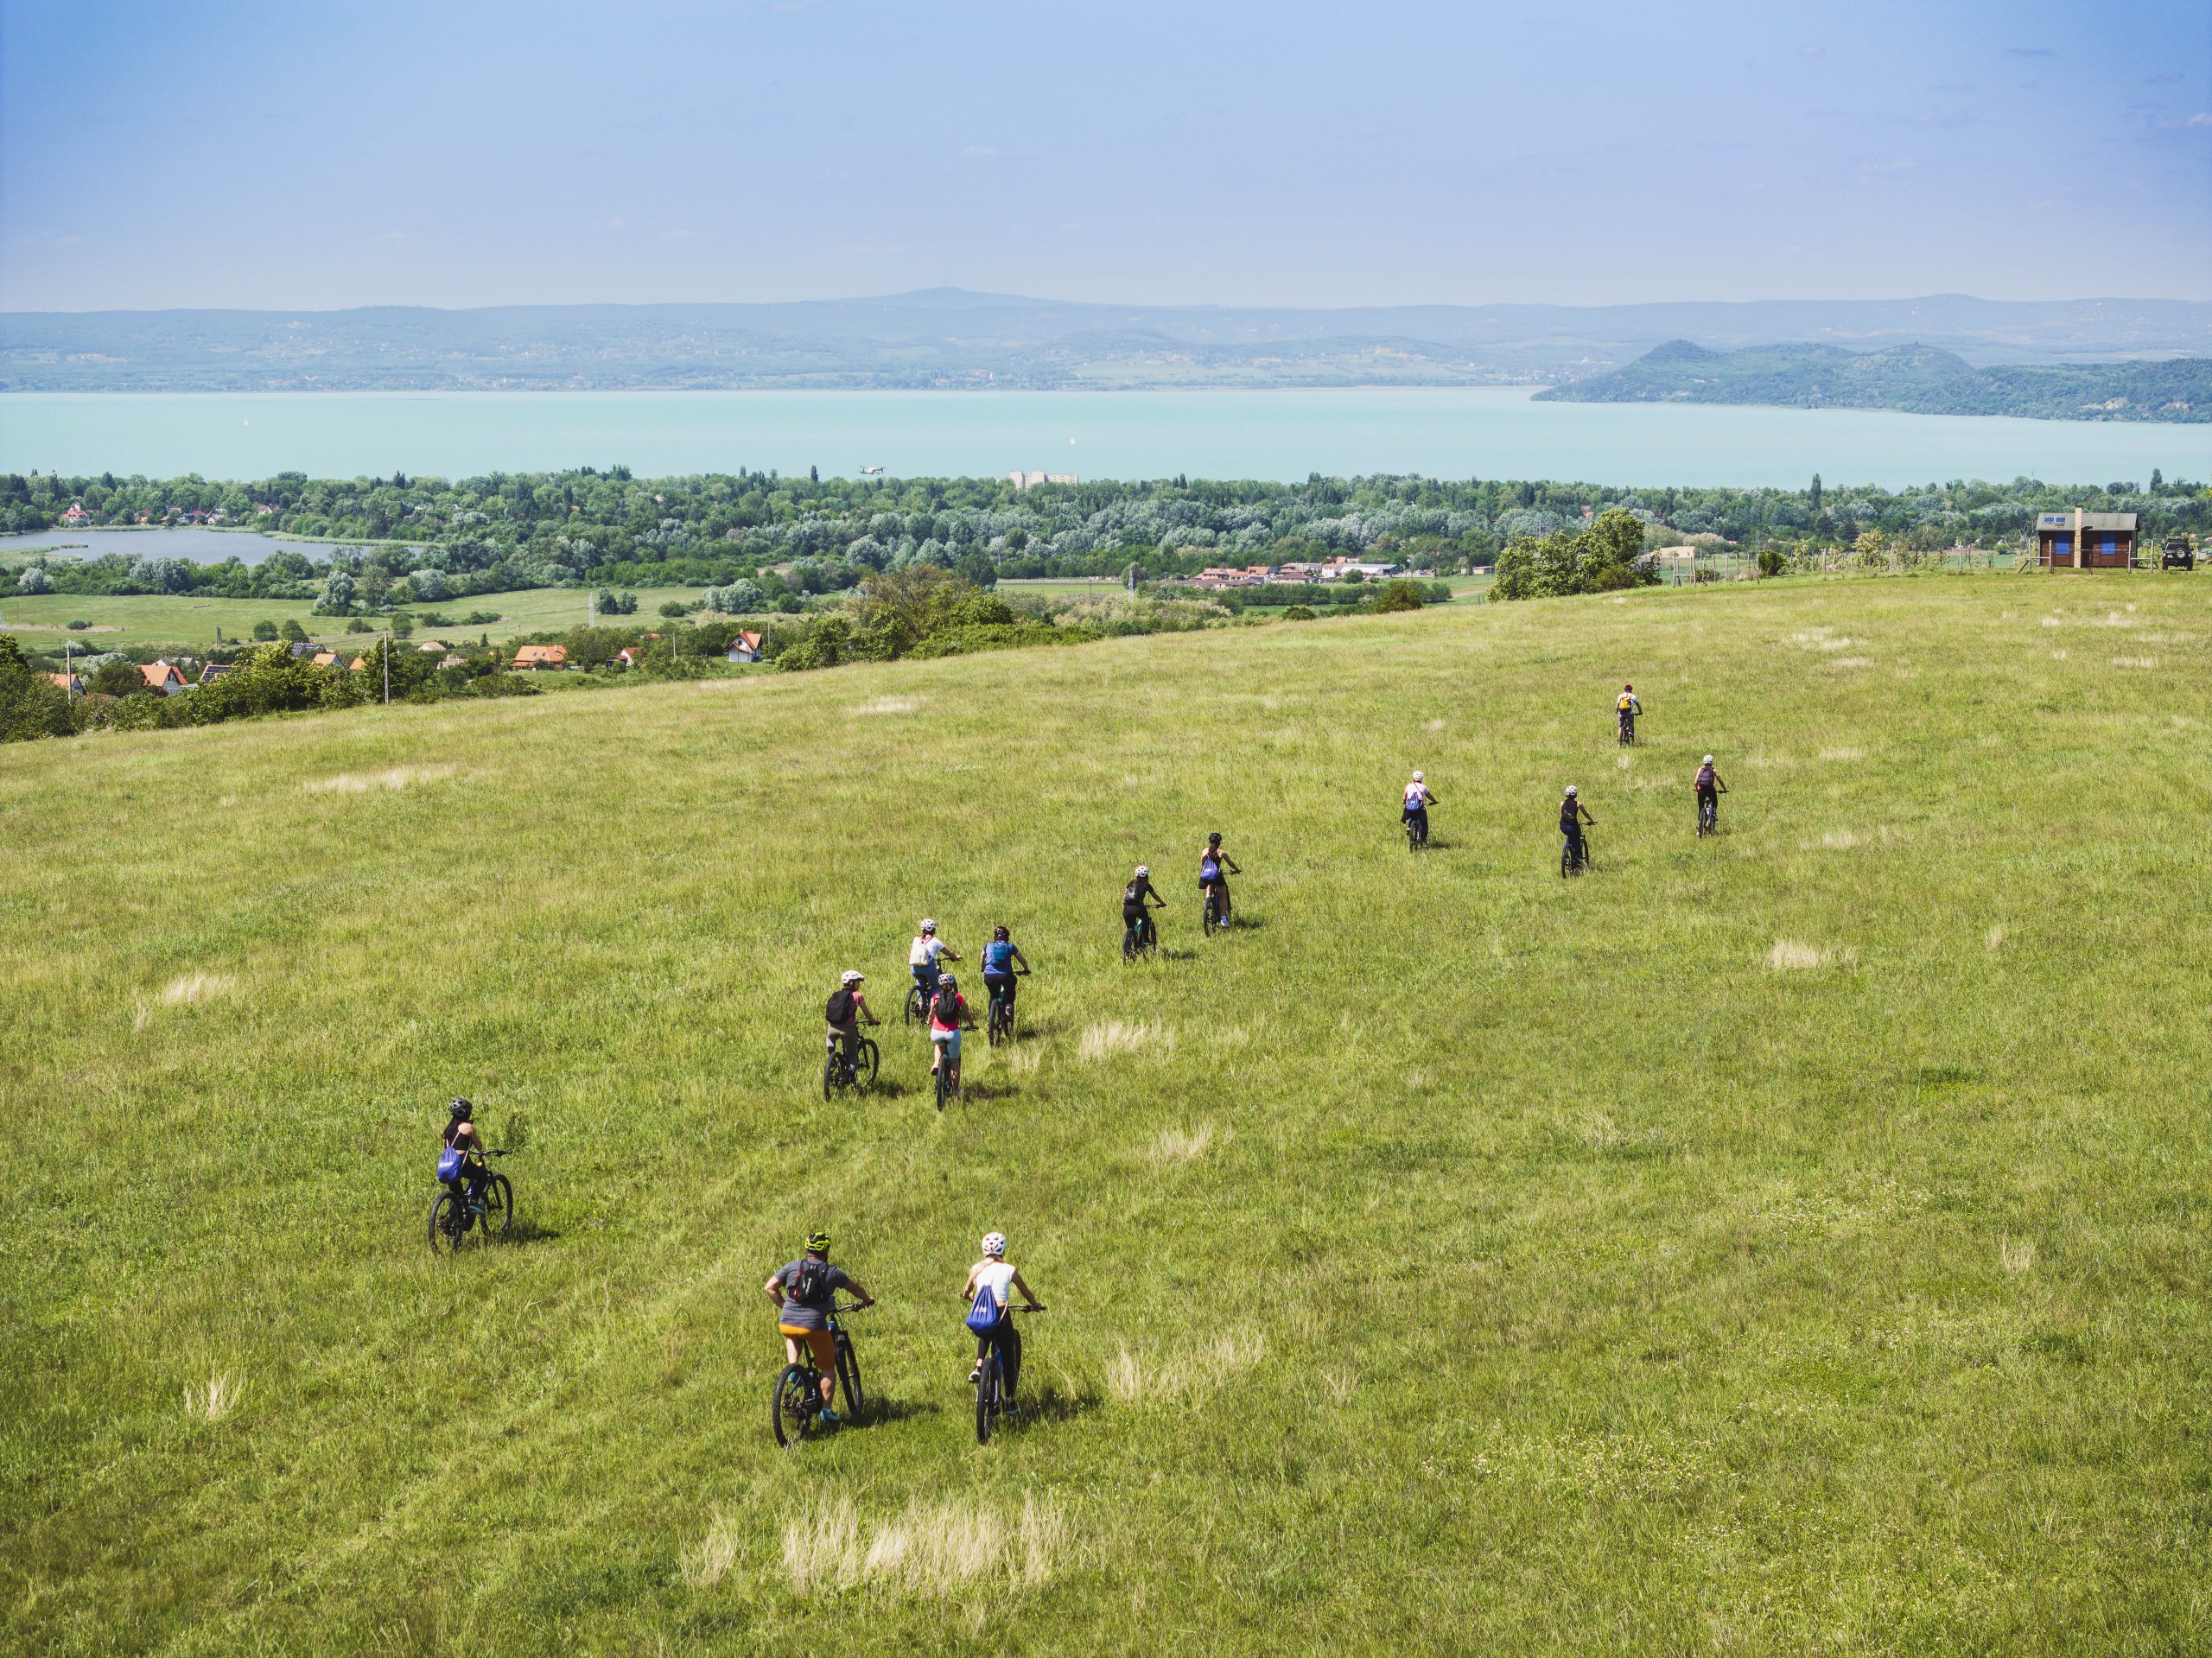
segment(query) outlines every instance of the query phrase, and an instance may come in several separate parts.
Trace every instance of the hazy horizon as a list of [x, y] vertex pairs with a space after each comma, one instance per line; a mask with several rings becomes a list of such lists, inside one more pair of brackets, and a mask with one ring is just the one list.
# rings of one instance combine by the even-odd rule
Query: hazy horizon
[[1959, 294], [1999, 301], [2095, 295], [2212, 299], [2212, 8], [2163, 0], [2083, 6], [1712, 3], [1661, 13], [1620, 1], [1515, 9], [1232, 4], [1034, 12], [995, 4], [641, 3], [616, 15], [572, 3], [314, 10], [253, 0], [187, 0], [162, 8], [19, 0], [0, 10], [0, 310], [472, 308], [529, 304], [759, 303], [893, 295], [943, 286], [1075, 302], [1273, 308], [1890, 299]]

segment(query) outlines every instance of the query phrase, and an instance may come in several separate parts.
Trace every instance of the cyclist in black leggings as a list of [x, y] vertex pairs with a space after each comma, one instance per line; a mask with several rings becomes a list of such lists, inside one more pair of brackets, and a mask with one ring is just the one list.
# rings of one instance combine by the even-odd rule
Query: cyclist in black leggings
[[1578, 785], [1567, 785], [1560, 812], [1560, 829], [1567, 843], [1571, 867], [1580, 869], [1586, 864], [1587, 854], [1581, 827], [1586, 823], [1594, 826], [1594, 820], [1580, 800]]
[[1123, 916], [1126, 928], [1133, 930], [1139, 943], [1143, 943], [1154, 931], [1147, 910], [1147, 899], [1153, 907], [1165, 907], [1165, 902], [1150, 883], [1148, 866], [1139, 865], [1124, 889]]

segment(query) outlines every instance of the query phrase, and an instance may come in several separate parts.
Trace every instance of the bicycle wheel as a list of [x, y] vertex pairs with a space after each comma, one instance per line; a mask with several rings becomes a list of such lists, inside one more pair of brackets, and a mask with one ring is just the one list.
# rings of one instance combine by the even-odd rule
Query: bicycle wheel
[[856, 1045], [852, 1082], [852, 1085], [864, 1090], [872, 1088], [876, 1079], [880, 1064], [880, 1049], [872, 1039], [862, 1038]]
[[514, 1200], [511, 1182], [504, 1175], [494, 1172], [488, 1177], [484, 1196], [484, 1213], [480, 1220], [484, 1242], [505, 1241], [512, 1232], [514, 1213]]
[[825, 1056], [823, 1075], [823, 1095], [825, 1102], [832, 1101], [843, 1079], [839, 1057], [833, 1051]]
[[1134, 924], [1126, 924], [1122, 949], [1125, 961], [1134, 961], [1138, 954], [1137, 931]]
[[817, 1413], [819, 1404], [818, 1384], [814, 1373], [803, 1365], [794, 1363], [786, 1365], [779, 1375], [771, 1395], [770, 1413], [772, 1429], [780, 1447], [810, 1438], [817, 1424]]
[[979, 1445], [988, 1444], [994, 1418], [998, 1411], [998, 1358], [995, 1350], [985, 1359], [976, 1383], [976, 1436]]
[[910, 987], [904, 1006], [904, 1019], [908, 1026], [918, 1022], [925, 1017], [926, 1009], [920, 986], [917, 984]]
[[935, 1105], [940, 1113], [944, 1110], [950, 1089], [950, 1068], [940, 1047], [938, 1064], [934, 1077]]
[[846, 1414], [849, 1420], [857, 1420], [865, 1408], [865, 1399], [856, 1351], [841, 1331], [837, 1337], [839, 1383], [844, 1393]]
[[458, 1245], [459, 1236], [454, 1228], [459, 1208], [452, 1193], [442, 1191], [434, 1201], [430, 1210], [428, 1234], [429, 1246], [434, 1253], [443, 1252], [451, 1254]]

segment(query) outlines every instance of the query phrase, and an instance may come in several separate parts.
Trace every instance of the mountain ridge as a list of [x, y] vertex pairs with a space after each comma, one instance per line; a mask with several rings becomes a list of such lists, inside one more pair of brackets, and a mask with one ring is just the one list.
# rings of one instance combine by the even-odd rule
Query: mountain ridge
[[1887, 301], [1666, 302], [1630, 306], [1501, 305], [1315, 308], [1126, 305], [931, 289], [891, 295], [770, 302], [262, 310], [21, 312], [0, 314], [0, 391], [107, 391], [852, 388], [1557, 384], [1624, 367], [1659, 346], [1694, 338], [1722, 350], [1791, 342], [1873, 349], [1916, 342], [1949, 351], [1978, 365], [2212, 354], [2212, 302], [2160, 300], [1986, 301], [1959, 295]]

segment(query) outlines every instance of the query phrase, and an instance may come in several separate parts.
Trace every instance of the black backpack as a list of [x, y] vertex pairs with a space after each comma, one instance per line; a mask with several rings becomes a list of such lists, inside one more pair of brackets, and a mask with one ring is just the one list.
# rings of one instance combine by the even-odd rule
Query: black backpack
[[842, 1026], [851, 1021], [855, 1016], [854, 994], [849, 988], [842, 988], [829, 997], [825, 1010], [827, 1020], [830, 1024]]
[[829, 1297], [830, 1267], [826, 1261], [809, 1255], [798, 1262], [791, 1280], [789, 1299], [804, 1305], [819, 1305]]
[[957, 992], [941, 988], [938, 992], [932, 1006], [932, 1015], [937, 1021], [947, 1026], [956, 1026], [958, 1022], [958, 1003]]

